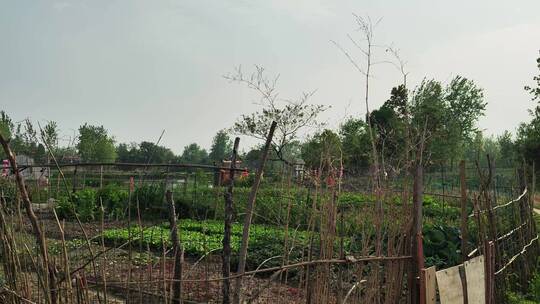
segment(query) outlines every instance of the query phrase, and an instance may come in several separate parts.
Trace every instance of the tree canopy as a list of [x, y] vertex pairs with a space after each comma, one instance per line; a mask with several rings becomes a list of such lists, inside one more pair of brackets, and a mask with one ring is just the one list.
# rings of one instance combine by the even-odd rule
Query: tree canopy
[[115, 162], [117, 155], [114, 143], [114, 139], [110, 136], [108, 134], [107, 130], [102, 126], [94, 126], [85, 123], [85, 124], [79, 127], [79, 134], [78, 138], [77, 149], [82, 161], [87, 162]]
[[539, 73], [539, 75], [533, 77], [534, 85], [530, 86], [525, 86], [525, 90], [531, 94], [531, 99], [537, 102], [536, 106], [531, 110], [529, 112], [532, 118], [530, 122], [520, 124], [517, 133], [516, 143], [518, 148], [518, 152], [528, 161], [540, 164], [540, 57], [536, 60]]
[[210, 150], [209, 156], [209, 160], [217, 164], [223, 160], [229, 158], [232, 151], [232, 144], [229, 136], [225, 130], [221, 130], [217, 132], [212, 141], [212, 144]]
[[128, 144], [122, 143], [117, 146], [116, 150], [118, 157], [118, 162], [149, 163], [170, 163], [178, 161], [178, 158], [170, 149], [163, 146], [157, 145], [151, 142], [144, 141], [138, 144], [134, 143]]
[[181, 161], [186, 163], [201, 164], [207, 164], [208, 162], [208, 154], [206, 150], [202, 148], [197, 144], [196, 143], [192, 143], [185, 147], [181, 156]]

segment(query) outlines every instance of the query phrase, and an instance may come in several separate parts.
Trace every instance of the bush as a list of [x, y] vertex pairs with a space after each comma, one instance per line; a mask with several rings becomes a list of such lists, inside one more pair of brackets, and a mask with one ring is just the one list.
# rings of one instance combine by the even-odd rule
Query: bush
[[448, 225], [428, 225], [423, 226], [424, 244], [424, 251], [426, 258], [426, 265], [431, 266], [435, 266], [439, 269], [450, 267], [459, 264], [461, 254], [460, 243], [461, 242], [459, 229]]
[[75, 202], [75, 211], [78, 215], [81, 221], [85, 221], [94, 220], [97, 210], [96, 197], [97, 199], [97, 191], [93, 189], [82, 189], [84, 190], [77, 191], [74, 196]]
[[105, 210], [108, 218], [117, 220], [125, 217], [126, 208], [128, 204], [129, 194], [127, 190], [120, 186], [115, 184], [110, 184], [98, 191], [98, 197], [102, 200], [98, 204], [102, 203]]
[[540, 303], [540, 271], [539, 273], [537, 269], [537, 272], [536, 272], [531, 280], [529, 287], [529, 292], [531, 296], [536, 302], [536, 303]]
[[73, 203], [67, 196], [62, 196], [58, 198], [56, 207], [55, 208], [57, 215], [61, 218], [67, 219], [71, 219], [74, 218], [75, 205]]
[[81, 221], [89, 221], [95, 219], [97, 214], [98, 210], [96, 202], [97, 195], [97, 191], [93, 189], [84, 189], [79, 191], [72, 195], [72, 202], [68, 196], [63, 196], [59, 197], [57, 205], [55, 208], [58, 215], [62, 218], [66, 218], [71, 219], [75, 217], [75, 211]]
[[133, 196], [132, 203], [132, 208], [136, 208], [137, 200], [139, 203], [140, 210], [143, 214], [146, 213], [154, 214], [156, 209], [161, 209], [163, 205], [165, 190], [164, 185], [160, 184], [145, 184], [135, 189]]

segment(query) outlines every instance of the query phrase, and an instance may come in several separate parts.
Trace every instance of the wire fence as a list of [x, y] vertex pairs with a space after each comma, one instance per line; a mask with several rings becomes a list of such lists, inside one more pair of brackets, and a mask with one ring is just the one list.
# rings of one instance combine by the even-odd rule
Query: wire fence
[[[418, 196], [412, 184], [418, 177], [408, 172], [387, 176], [377, 185], [370, 169], [347, 173], [330, 165], [309, 172], [286, 166], [273, 170], [266, 170], [257, 186], [257, 173], [247, 169], [208, 165], [88, 163], [84, 164], [23, 165], [19, 171], [26, 181], [25, 189], [45, 239], [48, 261], [39, 258], [43, 255], [22, 192], [12, 174], [0, 179], [2, 202], [1, 215], [2, 269], [0, 273], [0, 299], [6, 303], [219, 303], [235, 302], [236, 297], [250, 303], [410, 303], [418, 283], [418, 263], [454, 263], [430, 256], [437, 248], [428, 230], [424, 230], [424, 252], [416, 250], [415, 211], [413, 202]], [[465, 213], [466, 220], [465, 253], [459, 243], [453, 254], [471, 256], [489, 253], [489, 243], [493, 244], [493, 291], [510, 286], [512, 274], [521, 273], [519, 287], [525, 286], [533, 271], [538, 248], [531, 203], [534, 181], [524, 169], [500, 168], [495, 172], [472, 166], [460, 172], [457, 168], [428, 168], [420, 181], [423, 185], [424, 227], [431, 229], [441, 223], [458, 228]], [[243, 239], [247, 214], [253, 216], [249, 220], [248, 242]], [[257, 196], [252, 210], [249, 206], [254, 192]], [[463, 184], [467, 190], [463, 209]], [[242, 256], [242, 246], [247, 246], [247, 256]], [[238, 267], [244, 258], [245, 268]], [[464, 239], [463, 230], [457, 236]]]

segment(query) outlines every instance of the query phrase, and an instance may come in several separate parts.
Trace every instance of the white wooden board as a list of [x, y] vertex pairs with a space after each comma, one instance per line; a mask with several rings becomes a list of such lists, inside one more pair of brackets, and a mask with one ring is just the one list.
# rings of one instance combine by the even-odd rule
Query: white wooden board
[[425, 289], [426, 287], [426, 304], [436, 304], [436, 270], [435, 266], [434, 266], [424, 269], [425, 285], [426, 283]]
[[467, 285], [468, 303], [485, 303], [485, 287], [484, 264], [484, 256], [479, 256], [464, 263]]
[[[440, 304], [463, 304], [463, 289], [459, 272], [459, 266], [455, 266], [450, 268], [449, 268], [436, 272], [437, 283], [440, 297]], [[470, 301], [468, 303], [476, 303]]]

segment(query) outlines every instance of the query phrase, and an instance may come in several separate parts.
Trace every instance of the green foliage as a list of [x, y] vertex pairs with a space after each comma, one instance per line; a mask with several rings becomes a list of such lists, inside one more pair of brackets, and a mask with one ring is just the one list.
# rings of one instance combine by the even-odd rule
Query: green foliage
[[71, 201], [69, 196], [65, 195], [58, 197], [55, 209], [59, 217], [64, 218], [71, 219], [75, 218], [75, 212], [81, 221], [89, 221], [98, 219], [101, 211], [99, 198], [101, 197], [105, 208], [105, 214], [112, 218], [123, 214], [122, 203], [126, 196], [125, 191], [112, 186], [109, 186], [99, 191], [89, 188], [80, 190], [71, 195]]
[[460, 246], [460, 233], [458, 228], [447, 225], [424, 225], [423, 229], [424, 243], [424, 253], [426, 257], [426, 266], [435, 266], [439, 269], [442, 269], [456, 265], [459, 263], [461, 257]]
[[128, 205], [128, 191], [122, 187], [115, 184], [109, 184], [99, 190], [98, 195], [104, 208], [106, 211], [106, 217], [110, 219], [119, 219], [124, 218], [126, 209]]
[[60, 218], [68, 219], [72, 219], [75, 218], [75, 207], [74, 203], [70, 200], [68, 196], [62, 196], [57, 199], [57, 203], [55, 208], [56, 212]]
[[370, 203], [374, 202], [374, 197], [370, 195], [360, 194], [362, 193], [357, 193], [343, 192], [339, 197], [339, 202], [341, 205], [354, 207], [355, 206], [359, 206], [363, 204]]
[[118, 156], [118, 162], [137, 163], [169, 163], [178, 161], [178, 157], [168, 148], [161, 146], [155, 144], [147, 141], [143, 141], [138, 144], [132, 143], [128, 145], [124, 143], [119, 144], [116, 148], [116, 152]]
[[[526, 86], [525, 90], [531, 94], [532, 100], [538, 102], [536, 106], [532, 110], [528, 110], [533, 119], [528, 123], [521, 123], [518, 129], [516, 142], [520, 155], [524, 157], [527, 161], [532, 162], [540, 163], [540, 155], [538, 152], [540, 149], [540, 75], [536, 76], [532, 79], [536, 82], [534, 86]], [[537, 58], [537, 64], [539, 71], [540, 69], [540, 58]]]
[[58, 145], [59, 132], [57, 124], [55, 121], [50, 121], [43, 127], [42, 131], [42, 135], [41, 133], [44, 142], [52, 149], [54, 153]]
[[[532, 96], [532, 100], [540, 102], [540, 74], [538, 75], [533, 77], [533, 81], [535, 81], [535, 85], [531, 86], [525, 86], [525, 90], [531, 94]], [[539, 72], [540, 70], [540, 56], [536, 61]]]
[[6, 200], [4, 201], [9, 202], [13, 202], [11, 203], [15, 204], [18, 191], [18, 190], [15, 183], [14, 184], [11, 180], [4, 178], [0, 178], [0, 196], [4, 196]]
[[[341, 160], [341, 141], [338, 135], [329, 129], [327, 129], [315, 135], [302, 146], [302, 157], [305, 163], [308, 168], [319, 168], [322, 162], [330, 161], [331, 162]], [[339, 167], [339, 164], [335, 164], [336, 167]]]
[[[54, 255], [58, 255], [62, 254], [63, 250], [63, 246], [61, 241], [52, 239], [48, 239], [47, 243], [48, 247], [50, 253]], [[66, 240], [65, 243], [66, 248], [68, 251], [72, 251], [80, 248], [84, 246], [86, 246], [86, 241], [83, 239], [78, 239], [77, 238], [70, 240]]]
[[366, 123], [362, 119], [348, 118], [340, 127], [339, 134], [341, 138], [341, 143], [343, 154], [343, 160], [345, 168], [349, 170], [356, 168], [363, 168], [368, 166], [369, 164], [371, 150], [370, 149], [370, 141]]
[[385, 102], [380, 108], [370, 113], [370, 123], [375, 132], [375, 139], [378, 151], [384, 156], [385, 162], [390, 163], [403, 157], [405, 145], [406, 133], [406, 125], [408, 121], [407, 103], [408, 97], [407, 89], [402, 85], [392, 89], [390, 99]]
[[509, 290], [506, 294], [508, 303], [513, 304], [523, 304], [536, 303], [540, 303], [540, 273], [537, 269], [533, 275], [532, 279], [530, 280], [527, 293], [523, 295]]
[[[38, 142], [37, 136], [37, 132], [32, 123], [29, 119], [25, 119], [24, 121], [14, 124], [12, 120], [5, 111], [0, 111], [0, 132], [5, 138], [9, 139], [9, 143], [11, 148], [16, 155], [25, 155], [33, 158], [34, 160], [39, 162], [44, 160], [45, 156], [45, 149], [43, 145]], [[2, 149], [0, 152], [0, 156], [5, 157], [5, 154]]]
[[204, 164], [208, 163], [208, 154], [206, 150], [202, 148], [197, 144], [193, 143], [185, 147], [181, 157], [181, 161], [186, 163], [199, 164]]
[[504, 133], [497, 137], [497, 141], [500, 151], [500, 159], [497, 163], [505, 165], [512, 165], [518, 159], [517, 154], [517, 150], [514, 142], [512, 138], [512, 134], [508, 131], [504, 131]]
[[222, 160], [228, 159], [232, 152], [232, 144], [228, 134], [225, 130], [221, 130], [217, 132], [212, 141], [212, 144], [210, 150], [209, 156], [209, 160], [217, 164], [220, 164]]
[[532, 301], [524, 298], [524, 296], [514, 292], [510, 292], [508, 293], [507, 294], [507, 298], [508, 304], [534, 304], [539, 303], [536, 301]]
[[536, 271], [530, 283], [529, 288], [529, 292], [531, 296], [536, 302], [536, 303], [540, 303], [540, 272]]
[[441, 201], [435, 199], [433, 196], [425, 195], [423, 199], [424, 199], [423, 209], [423, 213], [426, 218], [426, 221], [431, 222], [451, 224], [455, 224], [460, 217], [460, 209], [449, 205], [443, 205]]
[[75, 211], [78, 215], [81, 221], [87, 221], [95, 219], [97, 208], [96, 200], [97, 198], [97, 191], [93, 189], [85, 189], [78, 191], [74, 195], [75, 205]]
[[[536, 101], [537, 105], [531, 110], [529, 112], [533, 119], [528, 123], [521, 123], [518, 129], [516, 142], [520, 156], [523, 156], [527, 161], [532, 162], [540, 163], [540, 145], [540, 74], [533, 77], [534, 85], [532, 86], [525, 86], [525, 90], [530, 93], [532, 97], [532, 101]], [[540, 70], [540, 56], [536, 61], [539, 72]]]
[[113, 138], [109, 136], [106, 129], [102, 126], [94, 126], [85, 123], [85, 124], [79, 127], [79, 134], [77, 148], [82, 161], [89, 162], [114, 162], [117, 156]]
[[164, 197], [165, 191], [164, 186], [160, 183], [154, 183], [150, 184], [144, 184], [136, 188], [133, 194], [134, 198], [131, 203], [132, 204], [132, 208], [136, 208], [137, 200], [139, 203], [139, 207], [144, 214], [154, 211], [160, 208], [164, 205]]
[[317, 122], [317, 117], [329, 107], [307, 103], [313, 93], [303, 93], [299, 99], [284, 99], [278, 98], [278, 94], [276, 88], [276, 84], [279, 77], [272, 79], [267, 78], [264, 67], [256, 66], [255, 71], [250, 77], [246, 77], [240, 68], [237, 69], [235, 74], [226, 76], [227, 79], [241, 83], [260, 94], [260, 102], [261, 110], [255, 112], [250, 114], [244, 114], [236, 121], [232, 129], [235, 133], [250, 136], [258, 139], [265, 140], [272, 122], [276, 122], [277, 126], [272, 143], [273, 149], [280, 160], [288, 162], [292, 162], [284, 153], [288, 145], [297, 140], [298, 134], [302, 129], [320, 126]]
[[[186, 219], [182, 219], [179, 224], [179, 231], [185, 253], [192, 256], [201, 256], [210, 251], [219, 252], [222, 247], [223, 227], [223, 222], [209, 220], [205, 221], [198, 221]], [[269, 226], [257, 225], [251, 225], [250, 234], [250, 254], [248, 255], [247, 266], [252, 269], [258, 266], [261, 262], [270, 257], [281, 255], [283, 250], [284, 234], [283, 229]], [[104, 237], [106, 241], [118, 244], [128, 241], [131, 233], [131, 239], [138, 243], [142, 242], [143, 246], [149, 246], [154, 249], [161, 249], [163, 244], [168, 248], [172, 247], [170, 239], [170, 231], [168, 223], [160, 226], [154, 226], [141, 229], [138, 227], [132, 227], [130, 232], [128, 228], [118, 229], [111, 229], [104, 231]], [[231, 246], [234, 256], [238, 251], [240, 246], [243, 226], [239, 223], [234, 223], [232, 227], [231, 240]], [[306, 232], [290, 231], [289, 239], [295, 239], [297, 244], [307, 244], [308, 237]], [[300, 257], [302, 246], [298, 245], [292, 253], [291, 258], [292, 262]], [[265, 265], [268, 266], [278, 266], [282, 261], [278, 259]]]
[[449, 160], [459, 155], [463, 143], [472, 139], [477, 130], [476, 123], [480, 117], [484, 114], [486, 103], [484, 102], [482, 89], [478, 88], [474, 82], [457, 75], [445, 89], [440, 82], [433, 80], [424, 80], [414, 92], [411, 103], [412, 125], [417, 137], [420, 137], [426, 126], [428, 139], [426, 145], [427, 151], [431, 154], [432, 158], [438, 160]]
[[11, 138], [14, 128], [14, 124], [12, 120], [6, 112], [2, 110], [1, 112], [0, 110], [0, 133], [3, 137], [7, 138]]

